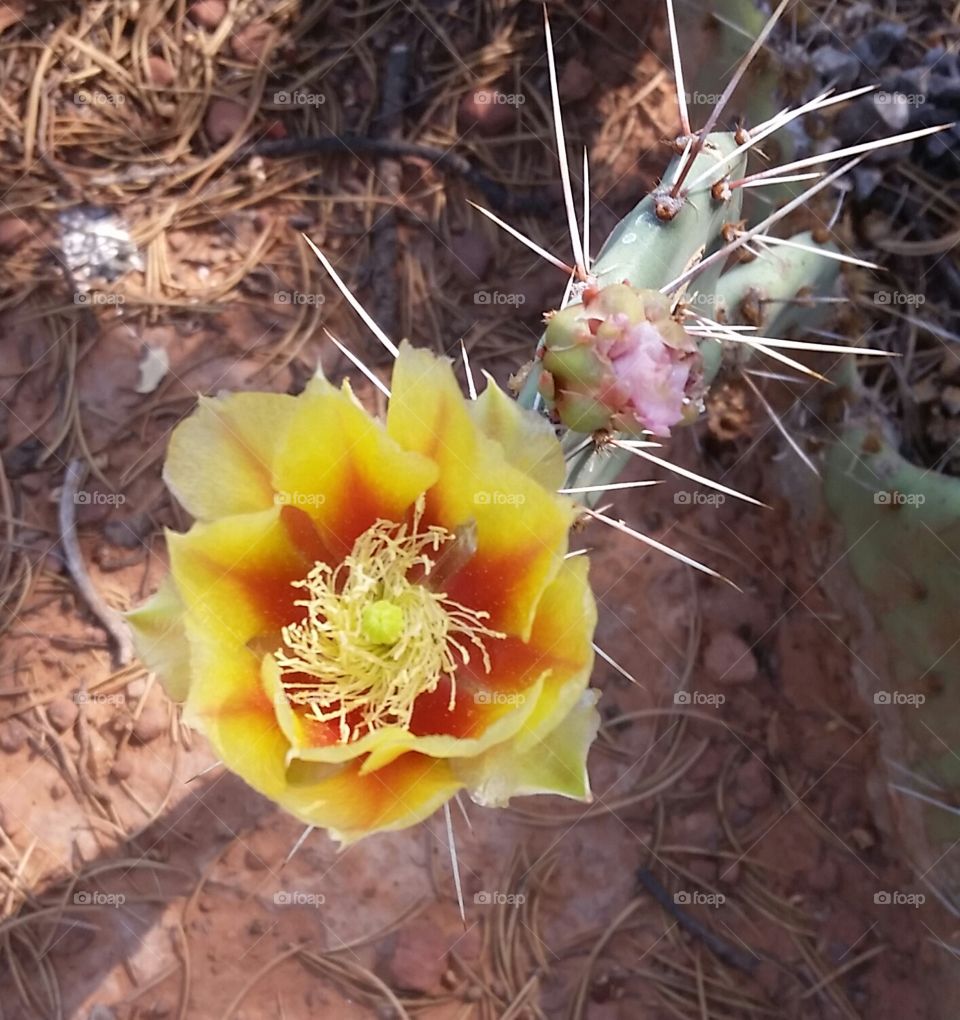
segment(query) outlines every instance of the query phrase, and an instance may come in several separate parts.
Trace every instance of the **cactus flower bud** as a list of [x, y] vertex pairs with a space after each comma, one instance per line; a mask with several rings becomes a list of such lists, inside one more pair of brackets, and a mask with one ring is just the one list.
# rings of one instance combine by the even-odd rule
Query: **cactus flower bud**
[[669, 436], [671, 426], [692, 421], [700, 409], [702, 390], [702, 366], [697, 344], [670, 311], [669, 299], [657, 291], [636, 289], [626, 283], [586, 289], [581, 302], [554, 313], [546, 326], [539, 393], [565, 426], [578, 432], [619, 431], [635, 434], [647, 431], [659, 436]]

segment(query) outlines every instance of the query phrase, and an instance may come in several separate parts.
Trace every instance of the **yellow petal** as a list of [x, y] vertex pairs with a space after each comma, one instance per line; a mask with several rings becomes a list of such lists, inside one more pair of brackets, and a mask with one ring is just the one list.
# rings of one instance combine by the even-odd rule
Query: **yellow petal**
[[387, 431], [404, 449], [418, 452], [434, 461], [440, 469], [440, 476], [428, 495], [429, 517], [452, 531], [471, 517], [475, 504], [475, 476], [481, 435], [467, 413], [466, 404], [447, 359], [440, 358], [427, 350], [413, 347], [404, 341], [395, 363], [392, 378], [392, 395], [388, 408]]
[[280, 501], [306, 512], [315, 521], [324, 542], [338, 559], [347, 554], [356, 538], [379, 519], [399, 520], [422, 492], [436, 482], [437, 468], [427, 457], [401, 449], [380, 423], [369, 416], [357, 402], [346, 384], [341, 391], [322, 380], [315, 380], [297, 402], [297, 407], [276, 457], [273, 483]]
[[194, 677], [185, 711], [185, 719], [205, 734], [225, 766], [304, 823], [329, 830], [332, 837], [347, 844], [373, 832], [405, 828], [429, 816], [462, 786], [447, 762], [416, 754], [405, 754], [369, 776], [361, 773], [362, 759], [338, 765], [288, 760], [289, 743], [277, 722], [274, 704], [261, 684], [261, 658], [251, 650], [211, 640], [209, 633], [191, 624], [188, 629], [193, 651]]
[[458, 760], [454, 764], [456, 773], [464, 782], [473, 801], [486, 807], [504, 807], [514, 795], [554, 794], [586, 801], [591, 799], [587, 761], [588, 751], [599, 729], [600, 717], [595, 705], [599, 695], [598, 691], [590, 689], [581, 694], [580, 698], [559, 725], [528, 749], [522, 751], [515, 741], [505, 747], [499, 747], [478, 758]]
[[518, 749], [525, 750], [532, 747], [559, 724], [580, 700], [589, 683], [594, 661], [593, 639], [597, 618], [596, 604], [588, 579], [589, 564], [584, 556], [565, 561], [557, 577], [547, 589], [541, 602], [529, 643], [546, 659], [563, 664], [563, 668], [554, 668], [544, 684], [543, 692], [531, 714], [526, 718], [515, 739]]
[[[450, 761], [408, 752], [377, 771], [362, 774], [359, 759], [344, 767], [332, 777], [320, 784], [318, 800], [304, 808], [295, 807], [281, 799], [280, 804], [309, 824], [327, 829], [331, 837], [346, 845], [372, 833], [406, 828], [426, 819], [463, 787], [463, 782], [454, 774]], [[325, 766], [310, 765], [311, 769]]]
[[190, 669], [190, 650], [184, 628], [184, 606], [172, 578], [169, 574], [153, 596], [141, 606], [126, 615], [138, 655], [149, 670], [156, 673], [172, 699], [182, 701], [186, 698], [189, 685]]
[[209, 520], [226, 515], [264, 510], [273, 505], [274, 493], [271, 481], [273, 458], [297, 404], [296, 397], [271, 393], [234, 393], [219, 399], [201, 398], [196, 411], [174, 429], [170, 438], [163, 474], [166, 483], [178, 500], [191, 515], [201, 520]]
[[491, 379], [482, 394], [467, 406], [473, 420], [487, 437], [499, 443], [509, 463], [532, 478], [550, 491], [555, 491], [564, 485], [565, 467], [563, 452], [553, 427], [544, 417], [520, 406]]
[[567, 548], [569, 529], [577, 513], [571, 501], [560, 497], [508, 462], [499, 443], [485, 436], [472, 419], [448, 361], [403, 343], [393, 373], [393, 393], [388, 410], [388, 431], [404, 448], [418, 451], [436, 462], [440, 470], [438, 481], [427, 493], [427, 520], [453, 531], [470, 526], [475, 529], [477, 553], [445, 585], [450, 598], [490, 613], [489, 627], [525, 637], [529, 633], [541, 594], [560, 568]]
[[[583, 799], [589, 794], [585, 757], [600, 721], [594, 706], [599, 693], [588, 688], [594, 660], [592, 641], [597, 616], [595, 603], [588, 581], [588, 564], [583, 557], [566, 561], [558, 575], [543, 595], [526, 652], [531, 661], [552, 664], [534, 709], [510, 741], [494, 746], [478, 758], [458, 760], [454, 766], [476, 802], [498, 807], [514, 795], [547, 792]], [[496, 658], [489, 684], [497, 689]]]
[[208, 523], [196, 523], [187, 534], [167, 533], [167, 540], [172, 572], [189, 615], [214, 635], [231, 639], [236, 644], [244, 644], [257, 635], [274, 633], [303, 613], [293, 605], [303, 594], [291, 585], [305, 576], [314, 562], [290, 525], [301, 513], [293, 508], [273, 507], [262, 512], [232, 516]]

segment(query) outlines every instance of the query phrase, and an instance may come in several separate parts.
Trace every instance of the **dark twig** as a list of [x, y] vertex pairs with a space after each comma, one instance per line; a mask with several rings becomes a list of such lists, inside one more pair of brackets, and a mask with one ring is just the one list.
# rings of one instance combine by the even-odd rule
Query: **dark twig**
[[680, 908], [671, 895], [649, 869], [638, 869], [637, 879], [660, 906], [675, 919], [678, 925], [689, 934], [699, 940], [721, 961], [751, 975], [758, 964], [758, 959], [743, 951], [709, 930], [700, 922]]
[[452, 151], [396, 139], [378, 138], [347, 133], [341, 135], [318, 138], [293, 138], [261, 141], [237, 152], [236, 159], [240, 160], [254, 155], [277, 158], [344, 153], [356, 156], [364, 155], [382, 158], [414, 158], [427, 161], [441, 170], [457, 175], [481, 193], [488, 204], [501, 213], [510, 214], [545, 215], [556, 208], [556, 202], [544, 188], [527, 195], [517, 195], [476, 168], [464, 157]]

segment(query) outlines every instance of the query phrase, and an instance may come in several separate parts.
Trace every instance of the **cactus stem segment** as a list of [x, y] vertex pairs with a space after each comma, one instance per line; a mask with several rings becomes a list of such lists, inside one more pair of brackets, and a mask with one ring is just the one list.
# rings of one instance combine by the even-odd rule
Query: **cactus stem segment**
[[825, 247], [807, 245], [792, 239], [788, 239], [766, 234], [756, 234], [753, 238], [767, 245], [788, 247], [800, 250], [810, 252], [822, 257], [844, 263], [876, 270], [881, 268], [878, 264], [841, 253]]

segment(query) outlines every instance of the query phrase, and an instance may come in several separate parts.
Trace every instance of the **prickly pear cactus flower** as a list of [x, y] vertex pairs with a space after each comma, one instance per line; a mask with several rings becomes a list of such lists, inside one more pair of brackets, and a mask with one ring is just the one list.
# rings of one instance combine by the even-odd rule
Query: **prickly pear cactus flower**
[[578, 432], [616, 431], [639, 434], [645, 431], [667, 437], [672, 426], [694, 420], [701, 409], [702, 365], [696, 342], [671, 314], [669, 299], [655, 290], [639, 290], [626, 283], [586, 287], [581, 301], [549, 316], [542, 353], [540, 392], [547, 405], [565, 426]]
[[301, 396], [243, 393], [207, 400], [173, 432], [163, 475], [170, 489], [196, 521], [186, 534], [167, 533], [171, 572], [154, 598], [129, 616], [141, 656], [185, 707], [185, 719], [206, 735], [226, 766], [303, 821], [346, 843], [376, 831], [401, 829], [425, 818], [462, 788], [480, 805], [503, 806], [512, 795], [546, 793], [589, 799], [586, 753], [598, 729], [597, 692], [588, 688], [596, 614], [584, 557], [564, 558], [576, 509], [558, 490], [565, 475], [560, 446], [549, 424], [519, 407], [491, 382], [477, 401], [464, 400], [447, 360], [403, 344], [395, 368], [386, 422], [368, 416], [349, 390], [315, 379]]

